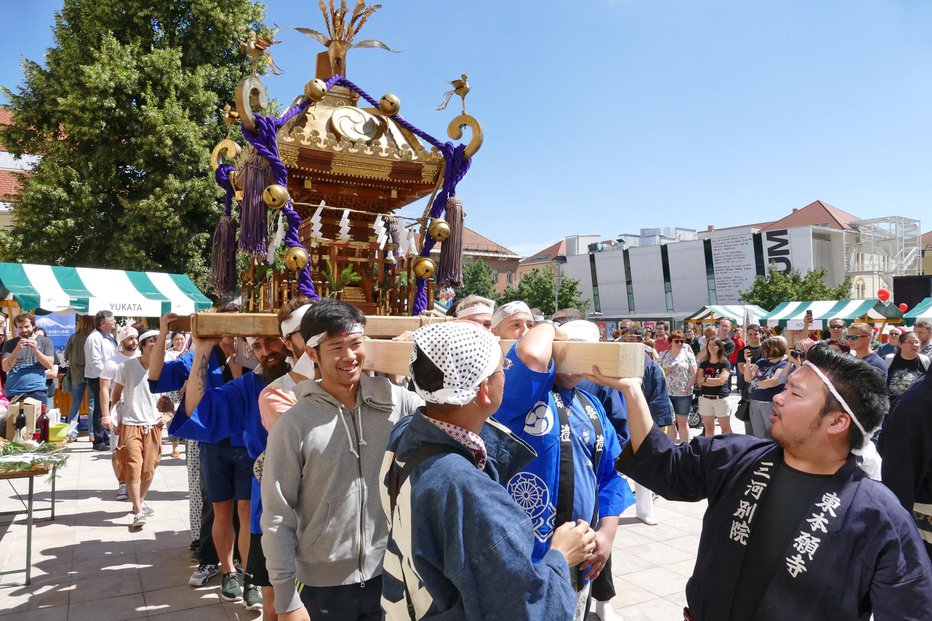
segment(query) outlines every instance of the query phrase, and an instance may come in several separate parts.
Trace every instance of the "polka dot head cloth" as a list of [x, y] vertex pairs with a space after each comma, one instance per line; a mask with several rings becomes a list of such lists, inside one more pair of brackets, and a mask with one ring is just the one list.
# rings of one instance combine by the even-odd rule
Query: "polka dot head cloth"
[[[497, 338], [473, 322], [465, 321], [450, 321], [422, 327], [413, 333], [414, 344], [410, 366], [416, 392], [427, 402], [462, 406], [467, 404], [475, 398], [480, 384], [497, 370], [502, 354]], [[418, 359], [423, 356], [431, 364], [425, 365]]]

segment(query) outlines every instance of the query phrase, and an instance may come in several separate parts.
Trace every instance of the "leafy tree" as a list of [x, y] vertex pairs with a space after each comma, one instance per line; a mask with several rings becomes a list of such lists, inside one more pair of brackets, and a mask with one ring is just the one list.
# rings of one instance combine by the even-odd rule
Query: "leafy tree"
[[461, 298], [474, 294], [494, 300], [498, 300], [498, 295], [494, 288], [495, 284], [491, 267], [481, 261], [470, 260], [465, 262], [462, 267], [463, 277], [463, 285], [457, 290], [457, 297]]
[[[546, 316], [555, 313], [554, 302], [554, 271], [550, 269], [536, 269], [523, 276], [517, 287], [508, 287], [500, 298], [502, 303], [517, 300], [523, 300], [532, 308], [539, 308]], [[559, 309], [572, 308], [577, 308], [584, 313], [588, 311], [590, 301], [583, 299], [578, 280], [570, 278], [562, 277], [557, 293], [557, 300], [559, 304]]]
[[132, 269], [160, 269], [187, 273], [202, 285], [209, 269], [209, 243], [223, 203], [209, 166], [209, 154], [214, 144], [227, 133], [219, 110], [232, 100], [236, 82], [252, 70], [250, 61], [236, 49], [249, 29], [261, 30], [264, 8], [250, 0], [65, 0], [53, 26], [54, 44], [47, 54], [45, 67], [31, 60], [23, 60], [24, 84], [14, 92], [4, 88], [15, 122], [0, 133], [0, 140], [13, 154], [42, 154], [42, 159], [24, 179], [20, 201], [14, 205], [15, 226], [0, 236], [0, 258], [5, 260]]
[[796, 269], [786, 273], [772, 268], [767, 276], [757, 276], [750, 289], [741, 292], [741, 297], [746, 303], [758, 305], [766, 309], [771, 310], [784, 301], [810, 301], [848, 299], [850, 295], [851, 281], [849, 276], [836, 287], [829, 286], [825, 280], [826, 273], [824, 269], [813, 270], [803, 275]]

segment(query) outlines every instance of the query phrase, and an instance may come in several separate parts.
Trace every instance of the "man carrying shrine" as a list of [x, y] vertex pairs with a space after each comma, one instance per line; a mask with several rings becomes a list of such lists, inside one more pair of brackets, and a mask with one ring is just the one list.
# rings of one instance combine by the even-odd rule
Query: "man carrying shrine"
[[616, 464], [619, 470], [671, 500], [688, 501], [708, 500], [694, 574], [687, 584], [684, 618], [701, 621], [725, 619], [762, 621], [791, 618], [797, 621], [830, 619], [925, 620], [932, 609], [932, 569], [913, 520], [887, 488], [865, 474], [853, 449], [863, 447], [888, 408], [882, 379], [869, 364], [818, 345], [812, 348], [801, 368], [788, 378], [784, 391], [773, 398], [772, 441], [740, 435], [701, 437], [677, 447], [653, 423], [637, 379], [611, 380], [594, 371], [593, 380], [613, 385], [626, 396], [631, 441]]

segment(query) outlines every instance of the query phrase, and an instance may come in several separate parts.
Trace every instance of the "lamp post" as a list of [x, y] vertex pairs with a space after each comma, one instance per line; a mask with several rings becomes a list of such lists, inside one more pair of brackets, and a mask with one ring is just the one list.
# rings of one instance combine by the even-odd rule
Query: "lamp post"
[[562, 276], [559, 270], [559, 266], [555, 266], [553, 274], [554, 300], [554, 313], [560, 310], [559, 305], [558, 295], [560, 286], [562, 280]]

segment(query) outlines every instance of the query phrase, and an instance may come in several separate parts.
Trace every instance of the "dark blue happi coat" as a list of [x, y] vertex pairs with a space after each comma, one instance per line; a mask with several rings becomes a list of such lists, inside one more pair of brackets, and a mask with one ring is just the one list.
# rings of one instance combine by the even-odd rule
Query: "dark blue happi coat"
[[[832, 476], [800, 524], [760, 603], [755, 619], [791, 619], [795, 621], [868, 620], [873, 612], [875, 621], [932, 619], [932, 569], [913, 521], [886, 486], [865, 476], [852, 455], [838, 472]], [[618, 470], [670, 500], [693, 501], [708, 499], [695, 569], [685, 589], [691, 614], [699, 621], [728, 620], [749, 537], [754, 528], [754, 514], [784, 453], [777, 443], [739, 435], [700, 437], [677, 447], [655, 426], [634, 456], [628, 447], [617, 463]]]

